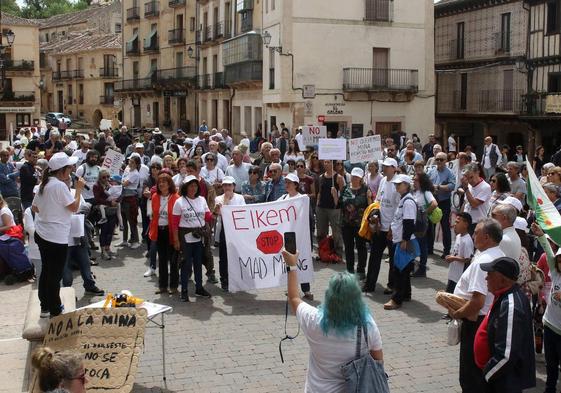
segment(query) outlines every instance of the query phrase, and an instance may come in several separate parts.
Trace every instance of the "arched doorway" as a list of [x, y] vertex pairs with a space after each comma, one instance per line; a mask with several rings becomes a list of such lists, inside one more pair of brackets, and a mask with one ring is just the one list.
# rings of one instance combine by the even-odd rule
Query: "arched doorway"
[[94, 128], [98, 128], [102, 119], [103, 119], [103, 115], [101, 111], [98, 109], [99, 110], [95, 110], [92, 117], [92, 124]]

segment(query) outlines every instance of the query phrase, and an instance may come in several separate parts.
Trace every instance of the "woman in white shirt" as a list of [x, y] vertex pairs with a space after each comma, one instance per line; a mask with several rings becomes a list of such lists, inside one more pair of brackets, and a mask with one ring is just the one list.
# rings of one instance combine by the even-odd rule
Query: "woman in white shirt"
[[[215, 198], [215, 203], [214, 215], [219, 217], [221, 223], [221, 207], [224, 205], [230, 205], [237, 206], [246, 204], [243, 196], [234, 192], [235, 186], [235, 179], [230, 176], [225, 176], [222, 183], [224, 193], [221, 195]], [[225, 292], [228, 292], [228, 260], [226, 242], [224, 227], [223, 225], [220, 226], [219, 243], [219, 267], [221, 287]]]
[[66, 183], [70, 179], [70, 175], [77, 161], [76, 157], [68, 157], [64, 152], [54, 153], [48, 163], [48, 168], [44, 171], [41, 185], [32, 203], [32, 209], [36, 212], [35, 229], [35, 240], [39, 248], [42, 262], [42, 270], [40, 275], [38, 292], [41, 309], [41, 317], [56, 316], [62, 313], [63, 309], [59, 294], [61, 281], [65, 264], [71, 225], [71, 215], [79, 209], [81, 192], [85, 184], [84, 180], [80, 178], [75, 183], [76, 192], [74, 197]]
[[183, 158], [181, 158], [177, 160], [177, 165], [179, 173], [173, 176], [173, 181], [175, 185], [176, 188], [180, 188], [183, 182], [187, 175], [187, 159]]
[[[432, 211], [438, 207], [438, 203], [432, 193], [433, 185], [429, 177], [426, 173], [416, 173], [414, 180], [414, 198], [418, 206], [422, 206], [425, 210], [428, 216]], [[418, 268], [413, 272], [412, 277], [426, 277], [426, 270], [428, 254], [428, 239], [426, 235], [422, 237], [417, 237], [420, 249], [420, 262]], [[430, 222], [429, 225], [433, 225]]]
[[16, 225], [12, 211], [10, 210], [2, 196], [0, 194], [0, 216], [1, 220], [0, 229], [0, 233], [3, 233], [11, 228]]
[[200, 196], [199, 183], [195, 176], [189, 175], [186, 179], [180, 190], [181, 198], [178, 198], [173, 207], [172, 229], [174, 240], [174, 246], [176, 250], [182, 250], [183, 254], [183, 259], [181, 269], [181, 293], [180, 300], [184, 302], [189, 302], [187, 282], [194, 269], [195, 282], [196, 286], [195, 295], [210, 298], [211, 296], [204, 288], [202, 284], [202, 268], [204, 253], [204, 249], [203, 240], [205, 236], [205, 232], [208, 228], [207, 222], [212, 221], [212, 214], [209, 209], [206, 201], [204, 197]]
[[217, 162], [216, 154], [209, 152], [204, 157], [205, 162], [205, 166], [202, 167], [200, 171], [200, 175], [205, 181], [211, 185], [217, 184], [221, 183], [224, 177], [224, 172], [220, 168], [216, 166]]
[[355, 277], [347, 272], [336, 273], [330, 280], [325, 295], [324, 303], [316, 308], [302, 301], [299, 295], [297, 273], [297, 255], [283, 251], [283, 257], [287, 266], [288, 284], [288, 300], [307, 339], [310, 349], [310, 354], [305, 386], [305, 392], [312, 393], [334, 393], [343, 392], [345, 388], [345, 380], [340, 367], [355, 359], [357, 335], [357, 329], [366, 328], [368, 345], [362, 336], [360, 352], [362, 357], [369, 352], [374, 359], [379, 362], [383, 362], [382, 340], [378, 329], [367, 306], [363, 301], [361, 290]]
[[[123, 174], [122, 181], [122, 186], [121, 215], [123, 223], [123, 242], [118, 246], [127, 246], [133, 249], [140, 247], [138, 231], [138, 223], [137, 219], [138, 215], [138, 190], [141, 183], [141, 179], [139, 171], [141, 161], [139, 157], [130, 155], [128, 165]], [[130, 240], [129, 237], [129, 227], [130, 229]]]

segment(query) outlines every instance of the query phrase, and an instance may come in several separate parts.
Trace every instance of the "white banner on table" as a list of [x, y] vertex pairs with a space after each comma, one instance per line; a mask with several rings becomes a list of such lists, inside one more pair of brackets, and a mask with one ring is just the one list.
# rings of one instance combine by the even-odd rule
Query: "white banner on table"
[[319, 139], [323, 138], [327, 138], [327, 126], [302, 126], [302, 140], [305, 146], [314, 146], [318, 144]]
[[346, 160], [346, 146], [347, 140], [342, 138], [324, 138], [319, 140], [318, 156], [320, 160]]
[[105, 158], [103, 162], [102, 167], [108, 169], [112, 175], [115, 174], [120, 174], [120, 171], [125, 159], [124, 155], [117, 151], [112, 149], [108, 149], [106, 153]]
[[299, 253], [298, 270], [298, 279], [300, 283], [313, 282], [313, 265], [309, 226], [309, 196], [302, 196], [268, 203], [239, 206], [226, 205], [221, 207], [221, 211], [226, 240], [228, 257], [228, 271], [229, 291], [233, 292], [275, 287], [286, 285], [287, 274], [281, 251], [284, 245], [284, 232], [295, 232], [297, 249]]
[[370, 162], [376, 160], [381, 160], [382, 158], [381, 138], [380, 135], [375, 135], [371, 136], [363, 137], [349, 140], [349, 146], [350, 160], [351, 164], [358, 163], [366, 162]]

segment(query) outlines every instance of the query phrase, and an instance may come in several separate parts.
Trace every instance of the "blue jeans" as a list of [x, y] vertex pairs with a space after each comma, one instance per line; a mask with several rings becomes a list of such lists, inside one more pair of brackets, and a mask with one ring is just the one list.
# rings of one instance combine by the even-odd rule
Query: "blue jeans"
[[67, 250], [66, 261], [63, 273], [62, 281], [64, 287], [68, 287], [72, 286], [73, 280], [73, 276], [71, 266], [74, 261], [78, 266], [83, 280], [83, 285], [86, 290], [93, 289], [96, 285], [92, 277], [89, 254], [87, 245], [80, 246], [70, 246]]
[[187, 287], [188, 280], [193, 270], [194, 270], [195, 281], [196, 289], [202, 288], [202, 263], [204, 248], [202, 241], [191, 243], [186, 243], [180, 227], [180, 239], [183, 256], [183, 260], [181, 266], [181, 288], [182, 292], [186, 292], [188, 288]]

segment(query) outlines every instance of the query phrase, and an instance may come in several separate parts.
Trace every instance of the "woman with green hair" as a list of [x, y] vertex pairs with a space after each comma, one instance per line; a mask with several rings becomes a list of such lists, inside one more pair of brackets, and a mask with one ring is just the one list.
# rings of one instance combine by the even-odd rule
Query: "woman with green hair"
[[308, 341], [310, 348], [309, 362], [305, 388], [305, 392], [311, 393], [315, 392], [328, 393], [343, 392], [345, 388], [345, 379], [342, 372], [341, 367], [356, 357], [357, 329], [366, 329], [367, 335], [367, 341], [362, 336], [361, 345], [361, 356], [366, 355], [368, 351], [376, 361], [383, 361], [382, 341], [379, 331], [368, 308], [364, 302], [358, 282], [354, 275], [346, 272], [337, 273], [330, 279], [323, 304], [316, 308], [304, 302], [300, 299], [298, 286], [297, 269], [298, 254], [291, 254], [283, 249], [283, 257], [287, 266], [288, 284], [288, 300]]

